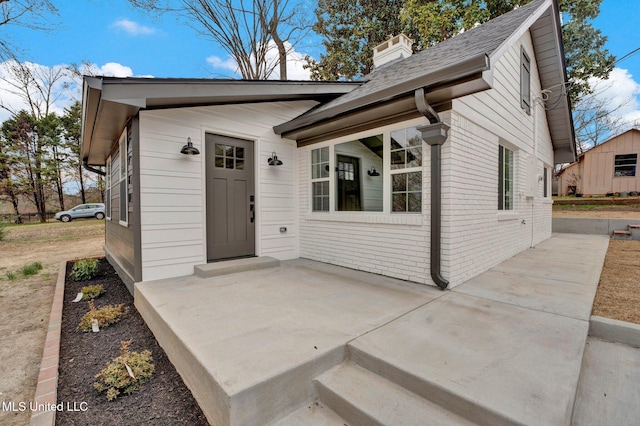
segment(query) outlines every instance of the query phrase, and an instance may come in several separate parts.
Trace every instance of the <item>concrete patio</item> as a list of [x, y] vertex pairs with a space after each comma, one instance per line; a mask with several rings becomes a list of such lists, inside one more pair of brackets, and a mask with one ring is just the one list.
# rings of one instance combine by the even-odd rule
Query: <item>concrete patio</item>
[[301, 259], [282, 263], [277, 267], [209, 278], [189, 277], [136, 284], [134, 302], [210, 420], [214, 425], [334, 425], [387, 424], [391, 425], [458, 424], [571, 424], [593, 299], [608, 244], [607, 236], [554, 234], [551, 238], [445, 293], [430, 287]]

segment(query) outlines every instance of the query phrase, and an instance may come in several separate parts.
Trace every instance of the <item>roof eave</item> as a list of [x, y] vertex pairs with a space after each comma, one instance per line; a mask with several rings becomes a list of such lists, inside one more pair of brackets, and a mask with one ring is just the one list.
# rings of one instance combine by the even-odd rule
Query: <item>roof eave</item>
[[[289, 137], [293, 137], [299, 130], [309, 129], [326, 121], [334, 121], [350, 114], [364, 109], [371, 108], [408, 95], [420, 88], [427, 88], [427, 97], [431, 96], [432, 100], [436, 91], [444, 87], [450, 89], [459, 83], [469, 85], [470, 79], [485, 83], [483, 73], [490, 69], [489, 57], [483, 53], [458, 64], [437, 71], [384, 89], [336, 106], [332, 108], [325, 109], [318, 113], [305, 114], [290, 121], [274, 127], [274, 133]], [[477, 92], [477, 87], [472, 90], [454, 90], [456, 97], [463, 96]]]

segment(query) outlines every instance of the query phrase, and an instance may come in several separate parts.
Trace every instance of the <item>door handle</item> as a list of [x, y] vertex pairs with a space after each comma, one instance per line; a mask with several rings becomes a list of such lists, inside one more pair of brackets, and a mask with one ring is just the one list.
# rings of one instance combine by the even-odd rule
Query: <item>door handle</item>
[[252, 203], [250, 203], [250, 210], [251, 214], [250, 221], [252, 223], [254, 223], [255, 217], [255, 205]]

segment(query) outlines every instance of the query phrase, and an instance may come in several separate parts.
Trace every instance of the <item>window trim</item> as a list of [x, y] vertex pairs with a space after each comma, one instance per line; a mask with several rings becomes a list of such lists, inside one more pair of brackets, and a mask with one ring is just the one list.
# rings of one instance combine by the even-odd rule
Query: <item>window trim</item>
[[[498, 212], [510, 212], [514, 211], [514, 179], [515, 151], [502, 144], [499, 144], [498, 163]], [[505, 162], [505, 152], [511, 152], [509, 167], [509, 177], [504, 177]], [[505, 184], [507, 178], [511, 184], [508, 193], [505, 190]], [[510, 198], [510, 202], [507, 206], [507, 195]]]
[[[321, 146], [323, 147], [312, 148], [309, 152], [309, 163], [311, 167], [310, 174], [310, 208], [312, 213], [330, 213], [332, 201], [331, 200], [331, 157], [333, 149], [329, 146]], [[314, 210], [314, 201], [315, 196], [314, 191], [314, 183], [322, 183], [327, 181], [328, 189], [328, 194], [326, 194], [327, 199], [327, 210]], [[325, 164], [326, 163], [329, 168], [327, 177], [313, 177], [313, 166]], [[314, 151], [319, 151], [319, 162], [315, 163], [313, 161], [313, 155]], [[328, 158], [326, 162], [322, 160], [322, 150], [326, 148]], [[323, 199], [326, 195], [322, 194]]]
[[[129, 204], [128, 199], [128, 188], [127, 179], [129, 170], [128, 151], [128, 139], [127, 128], [126, 126], [119, 139], [119, 162], [120, 166], [118, 183], [120, 195], [119, 205], [120, 209], [119, 214], [119, 223], [121, 226], [128, 227], [129, 214], [128, 211]], [[124, 214], [124, 221], [123, 218], [123, 212]]]
[[524, 46], [521, 46], [520, 75], [520, 99], [521, 107], [527, 114], [531, 115], [531, 63], [529, 55], [525, 52]]
[[[424, 160], [425, 147], [423, 142], [421, 146], [423, 155], [422, 166], [405, 169], [397, 169], [392, 173], [390, 169], [391, 132], [412, 127], [417, 127], [427, 124], [424, 118], [420, 117], [393, 123], [311, 144], [306, 147], [306, 166], [309, 180], [307, 182], [308, 194], [306, 219], [311, 220], [368, 223], [380, 223], [418, 225], [422, 223], [425, 212], [423, 198], [420, 204], [421, 212], [392, 212], [392, 174], [409, 172], [422, 171], [422, 197], [424, 197]], [[329, 148], [329, 162], [330, 170], [335, 170], [336, 160], [335, 147], [342, 143], [382, 134], [384, 151], [381, 174], [383, 179], [383, 207], [381, 211], [338, 211], [336, 197], [336, 173], [329, 173], [329, 211], [313, 211], [313, 182], [318, 182], [325, 179], [313, 178], [312, 161], [312, 150], [323, 148]], [[364, 168], [360, 173], [367, 173]]]
[[112, 202], [111, 201], [111, 195], [112, 175], [111, 177], [112, 169], [112, 157], [113, 156], [109, 155], [106, 160], [105, 188], [105, 218], [110, 221], [112, 220], [111, 209]]

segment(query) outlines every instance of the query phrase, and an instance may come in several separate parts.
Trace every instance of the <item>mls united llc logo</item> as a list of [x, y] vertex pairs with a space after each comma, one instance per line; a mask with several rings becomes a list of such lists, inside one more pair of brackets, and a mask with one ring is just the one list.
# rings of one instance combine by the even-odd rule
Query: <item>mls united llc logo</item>
[[8, 412], [23, 412], [28, 410], [31, 411], [45, 412], [54, 411], [60, 412], [64, 411], [71, 412], [83, 412], [88, 410], [88, 402], [60, 402], [56, 404], [29, 402], [2, 401], [0, 404], [1, 411]]

